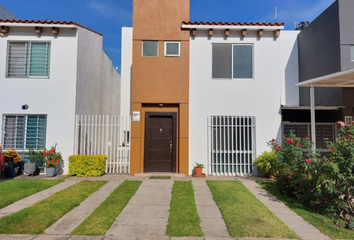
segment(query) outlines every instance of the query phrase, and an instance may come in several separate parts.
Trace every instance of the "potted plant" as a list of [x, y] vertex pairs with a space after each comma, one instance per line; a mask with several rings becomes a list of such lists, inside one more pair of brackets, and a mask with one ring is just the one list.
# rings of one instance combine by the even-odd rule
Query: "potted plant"
[[204, 169], [204, 164], [200, 163], [197, 163], [196, 161], [196, 166], [194, 167], [194, 171], [196, 175], [202, 175], [203, 167]]
[[257, 159], [254, 161], [257, 165], [257, 168], [265, 175], [270, 175], [268, 176], [272, 179], [274, 179], [274, 173], [276, 173], [278, 169], [277, 168], [277, 164], [276, 166], [277, 160], [276, 155], [274, 151], [269, 152], [265, 151], [260, 155], [259, 155]]
[[14, 150], [7, 150], [7, 151], [4, 156], [5, 160], [5, 161], [8, 165], [7, 169], [6, 167], [5, 170], [5, 176], [8, 177], [16, 177], [18, 172], [19, 167], [16, 167], [15, 165], [20, 162], [22, 161], [22, 157]]
[[53, 177], [55, 174], [55, 167], [60, 164], [62, 157], [62, 156], [60, 152], [56, 152], [56, 144], [53, 148], [52, 146], [50, 150], [45, 149], [43, 152], [44, 159], [46, 163], [45, 167], [46, 169], [46, 176], [49, 177]]
[[1, 149], [1, 145], [0, 147], [0, 175], [1, 177], [1, 173], [5, 171], [4, 169], [5, 165], [5, 159]]
[[39, 171], [39, 168], [37, 167], [37, 163], [41, 163], [44, 162], [43, 151], [39, 151], [38, 148], [36, 151], [34, 150], [30, 147], [29, 149], [28, 156], [30, 162], [25, 163], [24, 166], [24, 171], [25, 173], [33, 176], [36, 172], [38, 175]]

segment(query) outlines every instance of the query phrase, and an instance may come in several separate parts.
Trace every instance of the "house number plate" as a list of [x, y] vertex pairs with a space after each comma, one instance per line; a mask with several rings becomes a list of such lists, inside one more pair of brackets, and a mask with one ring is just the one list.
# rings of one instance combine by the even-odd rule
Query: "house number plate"
[[139, 122], [140, 120], [140, 112], [138, 111], [133, 111], [133, 122]]

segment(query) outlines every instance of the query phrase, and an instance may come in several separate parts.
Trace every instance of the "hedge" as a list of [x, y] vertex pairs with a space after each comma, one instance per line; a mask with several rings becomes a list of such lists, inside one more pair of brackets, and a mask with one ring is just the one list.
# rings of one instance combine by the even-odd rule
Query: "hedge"
[[106, 163], [107, 157], [104, 155], [100, 155], [90, 156], [82, 154], [83, 155], [73, 155], [69, 157], [69, 174], [71, 175], [75, 175], [80, 177], [87, 176], [100, 176], [104, 174], [105, 173]]

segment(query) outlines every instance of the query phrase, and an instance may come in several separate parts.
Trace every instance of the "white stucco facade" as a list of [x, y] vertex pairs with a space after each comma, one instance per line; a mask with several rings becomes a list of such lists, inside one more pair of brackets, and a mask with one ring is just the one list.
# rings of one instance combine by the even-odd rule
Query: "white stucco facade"
[[[74, 153], [75, 114], [119, 114], [119, 107], [120, 79], [110, 60], [102, 50], [102, 36], [81, 27], [59, 27], [59, 35], [53, 34], [50, 25], [44, 26], [41, 34], [35, 33], [34, 27], [27, 24], [7, 24], [9, 31], [4, 37], [0, 38], [0, 126], [2, 127], [1, 144], [3, 146], [4, 126], [3, 120], [5, 115], [46, 115], [47, 120], [46, 133], [46, 148], [50, 147], [57, 143], [57, 149], [62, 153], [64, 161], [64, 173], [68, 173], [67, 158]], [[50, 52], [49, 77], [39, 78], [32, 77], [22, 78], [7, 77], [8, 43], [17, 42], [50, 42]], [[27, 110], [20, 109], [23, 104], [30, 106]], [[107, 111], [102, 111], [108, 103], [112, 105], [106, 107]]]
[[133, 29], [130, 27], [123, 27], [122, 30], [122, 38], [121, 61], [121, 115], [124, 116], [130, 116], [131, 114], [131, 84], [132, 62], [132, 51]]
[[[273, 31], [265, 31], [262, 37], [257, 37], [257, 31], [248, 31], [244, 38], [240, 37], [240, 31], [231, 31], [229, 36], [225, 38], [224, 31], [214, 30], [212, 37], [208, 36], [208, 30], [197, 30], [197, 35], [190, 38], [190, 83], [189, 128], [189, 170], [192, 171], [195, 162], [202, 163], [207, 166], [210, 153], [210, 146], [208, 146], [208, 119], [211, 115], [226, 116], [252, 116], [256, 118], [255, 137], [256, 156], [260, 154], [265, 150], [269, 150], [266, 143], [273, 138], [281, 138], [281, 105], [298, 105], [298, 89], [294, 86], [298, 81], [297, 46], [297, 32], [282, 31], [279, 37], [275, 39]], [[212, 45], [217, 43], [232, 44], [253, 44], [253, 79], [218, 79], [212, 78]]]

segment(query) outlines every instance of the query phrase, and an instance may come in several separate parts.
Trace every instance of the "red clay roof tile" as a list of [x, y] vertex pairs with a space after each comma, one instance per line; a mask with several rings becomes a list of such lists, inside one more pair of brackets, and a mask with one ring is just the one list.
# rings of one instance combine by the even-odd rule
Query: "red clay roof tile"
[[193, 21], [195, 22], [187, 21], [183, 21], [182, 24], [185, 25], [201, 25], [220, 26], [284, 26], [284, 23], [269, 23], [261, 22], [263, 23], [255, 22], [256, 23], [251, 22], [247, 23], [247, 22], [242, 23], [240, 22], [234, 23], [236, 22], [230, 22], [232, 23], [226, 22], [208, 22], [199, 21], [201, 22]]
[[71, 21], [54, 21], [30, 20], [23, 20], [5, 19], [0, 19], [0, 24], [3, 23], [21, 23], [32, 24], [36, 24], [55, 25], [75, 25], [88, 30], [92, 32], [102, 36], [103, 35], [93, 30], [83, 26], [75, 22]]

